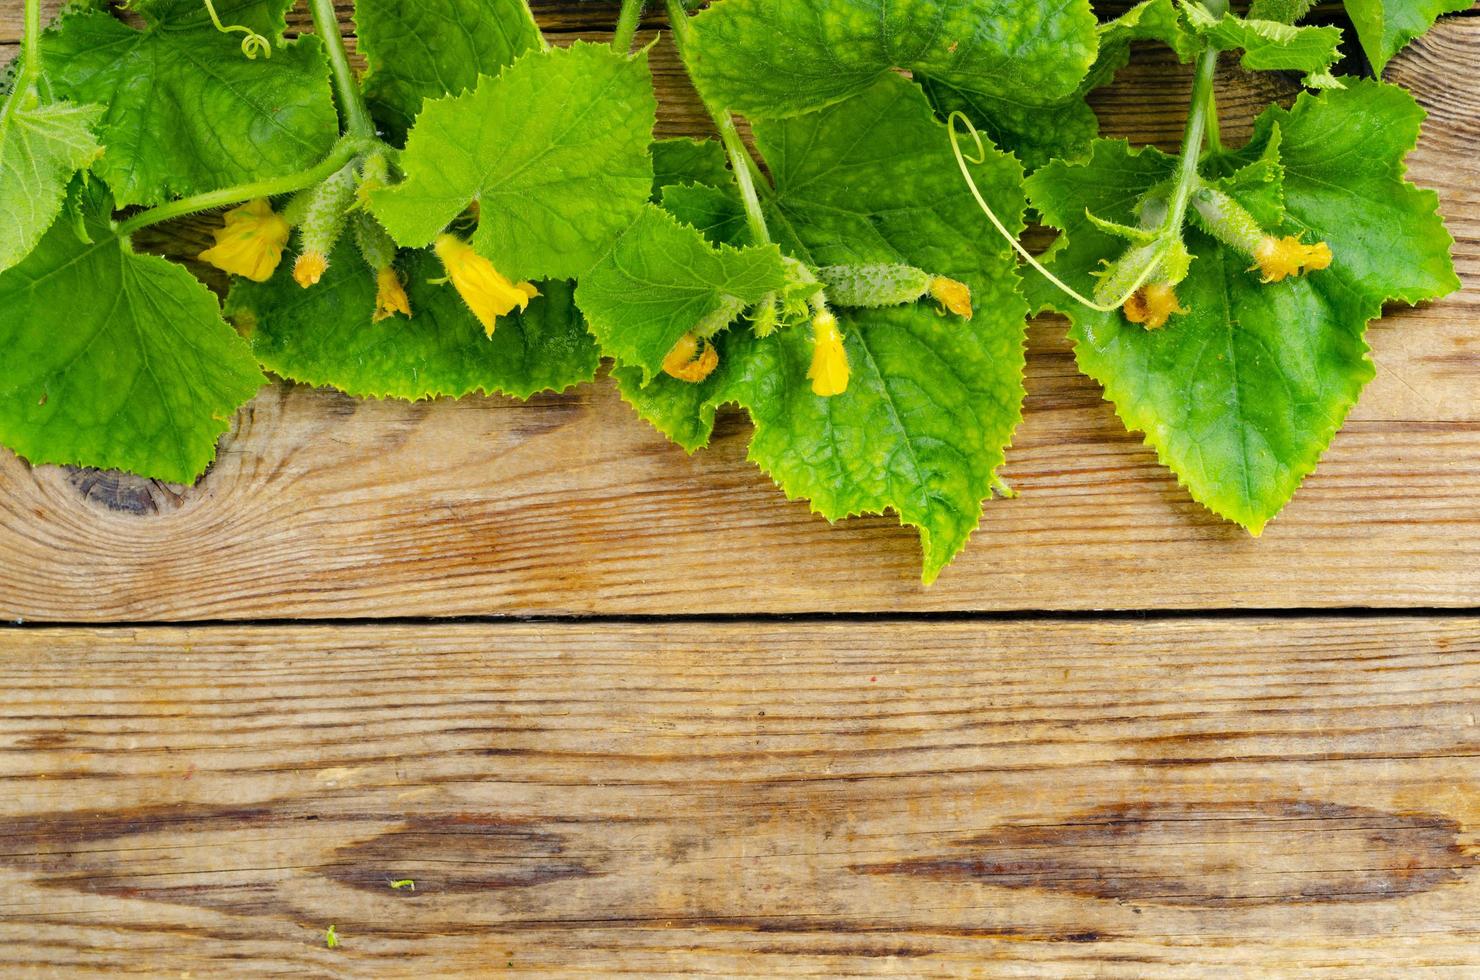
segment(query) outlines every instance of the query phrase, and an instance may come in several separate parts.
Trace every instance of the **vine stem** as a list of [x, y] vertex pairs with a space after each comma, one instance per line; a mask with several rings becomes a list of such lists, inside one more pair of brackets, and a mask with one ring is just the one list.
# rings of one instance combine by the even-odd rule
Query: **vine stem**
[[[738, 133], [732, 114], [728, 108], [716, 108], [705, 101], [705, 106], [716, 126], [733, 170], [743, 203], [749, 228], [755, 245], [765, 245], [772, 241], [757, 190], [757, 180], [762, 179], [757, 165]], [[685, 55], [694, 33], [688, 15], [681, 0], [667, 0], [667, 9], [671, 26], [681, 55]]]
[[376, 131], [349, 63], [332, 0], [310, 0], [311, 13], [315, 30], [325, 47], [335, 80], [340, 105], [344, 116], [347, 134], [352, 137], [375, 138]]
[[329, 155], [318, 165], [298, 172], [267, 180], [239, 185], [181, 199], [138, 213], [119, 224], [117, 231], [120, 237], [126, 237], [142, 229], [179, 217], [238, 204], [257, 199], [296, 192], [323, 182], [343, 168], [358, 155], [376, 145], [375, 141], [348, 137], [340, 141]]
[[1170, 200], [1170, 209], [1161, 233], [1180, 233], [1191, 197], [1202, 183], [1197, 170], [1202, 157], [1204, 139], [1209, 130], [1208, 121], [1213, 104], [1213, 82], [1217, 66], [1218, 52], [1210, 48], [1201, 55], [1197, 63], [1188, 119], [1184, 134], [1177, 176]]
[[623, 0], [618, 22], [612, 41], [612, 48], [622, 54], [627, 54], [631, 49], [645, 4], [645, 0]]

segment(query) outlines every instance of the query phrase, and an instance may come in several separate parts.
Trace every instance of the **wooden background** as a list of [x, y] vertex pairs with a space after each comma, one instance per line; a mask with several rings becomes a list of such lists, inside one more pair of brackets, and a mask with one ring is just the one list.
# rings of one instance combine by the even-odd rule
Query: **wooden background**
[[[193, 489], [0, 459], [0, 621], [0, 866], [0, 976], [317, 976], [572, 975], [1237, 976], [1480, 977], [1480, 181], [1480, 16], [1451, 16], [1388, 69], [1431, 113], [1410, 175], [1441, 193], [1466, 291], [1439, 304], [1397, 311], [1369, 333], [1379, 374], [1316, 474], [1258, 543], [1194, 505], [1075, 368], [1058, 319], [1032, 324], [1026, 416], [1005, 472], [1020, 498], [992, 504], [971, 548], [929, 591], [919, 587], [916, 534], [880, 517], [828, 527], [745, 462], [746, 421], [723, 416], [714, 448], [690, 459], [636, 419], [604, 381], [562, 396], [401, 405], [276, 384], [241, 412], [213, 470]], [[1108, 134], [1175, 147], [1190, 87], [1188, 69], [1150, 47], [1095, 101]], [[1218, 79], [1225, 131], [1236, 140], [1267, 101], [1293, 95], [1292, 81], [1226, 66]], [[706, 132], [668, 43], [654, 53], [665, 136]], [[602, 36], [612, 4], [536, 2], [553, 40]], [[17, 51], [22, 4], [0, 0], [0, 65]], [[177, 254], [198, 247], [202, 227], [186, 223], [153, 243]]]

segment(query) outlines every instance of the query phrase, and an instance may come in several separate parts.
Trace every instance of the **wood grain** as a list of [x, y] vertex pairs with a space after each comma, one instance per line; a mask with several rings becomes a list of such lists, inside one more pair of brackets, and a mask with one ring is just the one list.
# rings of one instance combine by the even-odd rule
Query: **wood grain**
[[[449, 976], [498, 974], [717, 975], [1468, 977], [1480, 969], [1480, 725], [1480, 621], [1465, 619], [1115, 622], [561, 625], [1, 631], [0, 860], [8, 883], [0, 907], [0, 973], [14, 977], [144, 972], [162, 976]], [[330, 922], [344, 946], [323, 948]]]
[[[932, 590], [919, 587], [916, 535], [880, 517], [830, 527], [778, 493], [744, 458], [749, 426], [740, 415], [723, 416], [714, 449], [689, 459], [633, 417], [606, 382], [519, 405], [502, 398], [431, 404], [364, 403], [284, 384], [268, 389], [240, 414], [212, 472], [195, 488], [166, 487], [115, 475], [30, 467], [6, 453], [0, 460], [0, 619], [110, 621], [433, 615], [1071, 609], [1473, 606], [1480, 602], [1480, 330], [1480, 113], [1469, 77], [1480, 58], [1480, 18], [1451, 18], [1393, 63], [1389, 77], [1412, 88], [1431, 114], [1410, 174], [1440, 192], [1467, 290], [1439, 304], [1396, 312], [1369, 333], [1380, 372], [1322, 465], [1281, 518], [1257, 542], [1194, 505], [1076, 369], [1059, 320], [1045, 318], [1030, 329], [1027, 415], [1004, 473], [1021, 497], [992, 503], [971, 548]], [[1186, 67], [1151, 47], [1095, 103], [1110, 134], [1172, 147], [1179, 137], [1189, 87]], [[1219, 78], [1224, 126], [1233, 139], [1247, 133], [1255, 110], [1294, 91], [1289, 80], [1228, 67]], [[663, 43], [653, 57], [667, 134], [705, 132], [671, 48]], [[198, 252], [200, 229], [187, 226], [147, 245], [172, 252]], [[579, 4], [539, 5], [547, 24], [575, 27]], [[611, 11], [592, 3], [588, 25]]]

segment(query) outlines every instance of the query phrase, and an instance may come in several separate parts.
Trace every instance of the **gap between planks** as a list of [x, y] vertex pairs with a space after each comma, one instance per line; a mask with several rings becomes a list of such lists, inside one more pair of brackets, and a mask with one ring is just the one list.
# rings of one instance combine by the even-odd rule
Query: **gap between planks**
[[326, 628], [330, 629], [479, 627], [521, 629], [528, 626], [547, 625], [589, 628], [639, 626], [709, 627], [735, 625], [902, 626], [912, 624], [954, 625], [1116, 623], [1168, 623], [1213, 619], [1224, 622], [1375, 621], [1411, 620], [1480, 621], [1479, 605], [1472, 608], [1452, 607], [1218, 607], [1187, 609], [1064, 610], [1048, 609], [864, 612], [763, 612], [554, 615], [493, 615], [318, 617], [242, 620], [231, 619], [106, 621], [85, 624], [26, 620], [0, 621], [0, 639], [12, 632], [63, 632], [80, 628], [133, 630]]

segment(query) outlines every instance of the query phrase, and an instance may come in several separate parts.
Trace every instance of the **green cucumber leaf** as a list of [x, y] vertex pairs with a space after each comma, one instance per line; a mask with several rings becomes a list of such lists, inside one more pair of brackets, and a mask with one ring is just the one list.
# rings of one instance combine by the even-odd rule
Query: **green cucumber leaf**
[[650, 203], [605, 257], [582, 277], [575, 296], [604, 352], [642, 371], [644, 382], [660, 371], [663, 360], [682, 336], [725, 306], [728, 297], [751, 305], [787, 284], [779, 249], [773, 246], [740, 249], [709, 244], [695, 228], [688, 226]]
[[692, 77], [707, 101], [756, 118], [785, 118], [829, 106], [865, 90], [894, 68], [906, 69], [964, 92], [1001, 102], [1043, 106], [1070, 97], [1096, 58], [1096, 22], [1087, 0], [894, 0], [819, 0], [803, 3], [792, 0], [722, 0], [694, 18], [694, 49], [686, 53]]
[[0, 271], [10, 268], [30, 253], [60, 214], [70, 181], [78, 171], [88, 168], [103, 151], [93, 132], [103, 110], [99, 106], [43, 102], [34, 90], [18, 90], [9, 94], [0, 108], [0, 226], [6, 230], [0, 238]]
[[84, 219], [88, 242], [79, 237], [76, 222], [59, 219], [24, 262], [0, 274], [0, 349], [7, 351], [7, 371], [0, 383], [0, 442], [34, 463], [72, 464], [123, 470], [175, 483], [193, 483], [214, 457], [217, 438], [228, 428], [232, 415], [265, 381], [245, 342], [222, 319], [216, 298], [184, 269], [157, 257], [135, 254], [112, 230], [105, 201]]
[[1028, 170], [1034, 170], [1053, 159], [1074, 159], [1082, 156], [1099, 132], [1098, 118], [1084, 98], [1095, 86], [1087, 86], [1068, 100], [1054, 105], [1028, 105], [961, 90], [933, 77], [917, 76], [934, 107], [944, 116], [960, 110], [999, 148], [1014, 153]]
[[445, 227], [475, 200], [480, 206], [479, 224], [471, 244], [511, 280], [577, 277], [604, 255], [650, 197], [653, 174], [649, 146], [656, 121], [656, 106], [645, 54], [629, 58], [602, 46], [579, 42], [569, 48], [527, 53], [497, 78], [484, 77], [472, 93], [427, 102], [410, 134], [401, 161], [407, 180], [371, 195], [371, 209], [402, 247], [428, 246]]
[[1294, 24], [1303, 19], [1315, 4], [1315, 0], [1254, 0], [1249, 6], [1248, 18], [1258, 20], [1269, 20], [1287, 24]]
[[[1373, 372], [1363, 334], [1388, 299], [1419, 302], [1459, 288], [1449, 253], [1452, 241], [1436, 211], [1437, 197], [1404, 181], [1403, 160], [1416, 141], [1423, 112], [1405, 91], [1378, 83], [1347, 79], [1348, 89], [1301, 95], [1291, 110], [1272, 108], [1259, 117], [1253, 141], [1245, 150], [1210, 166], [1221, 185], [1253, 211], [1267, 215], [1279, 199], [1270, 183], [1280, 182], [1285, 219], [1269, 232], [1329, 242], [1335, 260], [1329, 269], [1267, 285], [1248, 270], [1252, 261], [1190, 227], [1186, 238], [1196, 260], [1177, 294], [1188, 312], [1154, 333], [1128, 323], [1119, 313], [1097, 314], [1058, 296], [1049, 303], [1070, 317], [1079, 366], [1100, 383], [1129, 429], [1140, 431], [1199, 503], [1259, 534], [1312, 471]], [[1052, 252], [1051, 267], [1072, 285], [1087, 290], [1099, 261], [1119, 254], [1124, 244], [1094, 228], [1085, 213], [1131, 223], [1136, 199], [1173, 172], [1175, 160], [1152, 149], [1133, 152], [1121, 141], [1100, 141], [1086, 165], [1051, 164], [1029, 179], [1029, 197], [1048, 222], [1066, 232]], [[1277, 153], [1282, 177], [1270, 164]]]
[[1344, 0], [1345, 9], [1353, 24], [1362, 47], [1379, 76], [1391, 59], [1411, 41], [1425, 33], [1441, 15], [1466, 11], [1473, 6], [1472, 0]]
[[663, 209], [698, 230], [706, 239], [715, 244], [752, 245], [743, 205], [733, 192], [709, 185], [691, 184], [676, 184], [664, 188], [661, 203]]
[[1306, 73], [1302, 84], [1314, 89], [1339, 88], [1342, 84], [1332, 73], [1332, 68], [1340, 58], [1341, 30], [1334, 27], [1294, 27], [1277, 21], [1245, 19], [1228, 12], [1216, 18], [1195, 0], [1184, 0], [1183, 7], [1190, 25], [1220, 51], [1242, 50], [1241, 65], [1252, 70], [1296, 70]]
[[410, 400], [501, 393], [524, 399], [541, 391], [561, 391], [595, 378], [599, 354], [574, 305], [572, 284], [559, 280], [539, 283], [540, 294], [526, 310], [501, 317], [491, 339], [451, 286], [430, 282], [446, 275], [435, 258], [427, 252], [405, 252], [397, 259], [414, 316], [372, 321], [376, 297], [374, 275], [350, 243], [340, 244], [322, 281], [306, 290], [297, 285], [286, 262], [266, 284], [236, 280], [226, 305], [227, 314], [249, 333], [252, 348], [265, 368], [286, 379], [317, 386], [331, 386], [353, 396]]
[[1101, 54], [1111, 50], [1126, 51], [1132, 41], [1158, 41], [1171, 48], [1183, 63], [1190, 63], [1207, 46], [1187, 24], [1180, 12], [1175, 0], [1143, 0], [1120, 16], [1105, 23], [1099, 29]]
[[[972, 321], [942, 316], [929, 302], [889, 309], [839, 311], [853, 376], [845, 394], [825, 399], [811, 395], [804, 381], [812, 347], [805, 330], [781, 331], [767, 343], [757, 340], [750, 367], [728, 392], [749, 411], [757, 428], [750, 455], [791, 497], [805, 496], [829, 520], [890, 509], [921, 532], [924, 581], [933, 581], [978, 527], [984, 501], [1002, 486], [995, 475], [1021, 416], [1026, 315], [1015, 259], [1008, 245], [983, 233], [984, 221], [949, 151], [946, 133], [920, 89], [891, 74], [855, 98], [815, 115], [755, 126], [756, 143], [775, 176], [775, 197], [767, 212], [787, 252], [811, 265], [905, 264], [962, 281], [971, 287], [976, 313]], [[972, 174], [1010, 230], [1019, 232], [1024, 208], [1021, 167], [1008, 155], [991, 152]]]
[[524, 53], [542, 48], [542, 37], [525, 0], [385, 0], [356, 0], [355, 19], [359, 48], [370, 65], [362, 84], [373, 114], [399, 139], [410, 129], [425, 100], [458, 95], [476, 88], [480, 75], [496, 76]]
[[962, 89], [939, 77], [916, 74], [916, 79], [925, 89], [937, 111], [944, 115], [960, 110], [1000, 148], [1013, 152], [1028, 170], [1035, 170], [1053, 159], [1075, 160], [1084, 157], [1099, 132], [1099, 121], [1086, 99], [1094, 90], [1113, 81], [1116, 72], [1129, 63], [1131, 41], [1157, 40], [1171, 47], [1185, 63], [1193, 60], [1206, 44], [1187, 28], [1173, 0], [1146, 0], [1098, 28], [1099, 48], [1095, 62], [1070, 98], [1044, 105], [1001, 98], [990, 92]]
[[733, 188], [733, 177], [728, 165], [726, 154], [721, 144], [714, 139], [698, 140], [686, 138], [656, 140], [651, 147], [654, 169], [652, 201], [660, 200], [663, 188], [673, 184], [693, 184], [724, 188]]
[[[326, 155], [340, 134], [322, 44], [311, 35], [280, 46], [267, 58], [247, 59], [240, 50], [240, 35], [219, 33], [207, 22], [160, 20], [138, 31], [104, 12], [82, 11], [66, 15], [41, 38], [44, 69], [56, 92], [74, 103], [106, 105], [98, 133], [107, 151], [92, 169], [111, 187], [118, 205], [156, 204], [175, 196], [186, 196], [281, 175], [311, 166]], [[174, 12], [175, 4], [158, 4], [155, 13]]]
[[[717, 407], [734, 402], [747, 410], [756, 426], [749, 456], [792, 498], [805, 498], [828, 520], [892, 510], [922, 534], [924, 581], [933, 581], [979, 525], [984, 500], [1002, 488], [995, 475], [1021, 415], [1026, 308], [1009, 246], [990, 235], [949, 150], [948, 136], [920, 89], [898, 76], [885, 76], [864, 92], [815, 114], [755, 125], [756, 142], [776, 180], [773, 194], [763, 196], [771, 230], [787, 253], [811, 265], [906, 264], [964, 281], [972, 290], [977, 315], [970, 321], [941, 316], [930, 302], [888, 309], [837, 310], [851, 367], [849, 390], [830, 399], [815, 396], [806, 377], [813, 347], [807, 327], [792, 327], [760, 339], [743, 323], [715, 338], [720, 364], [708, 380], [694, 386], [659, 375], [646, 384], [640, 370], [621, 361], [613, 372], [623, 396], [650, 423], [691, 452], [709, 442]], [[998, 213], [1019, 231], [1024, 207], [1020, 167], [1010, 156], [991, 151], [972, 173]]]
[[[1428, 31], [1441, 15], [1468, 11], [1473, 5], [1472, 0], [1343, 0], [1346, 12], [1356, 31], [1361, 46], [1379, 77], [1390, 60], [1410, 42]], [[1250, 7], [1249, 17], [1293, 24], [1302, 19], [1314, 5], [1313, 0], [1254, 0]]]

